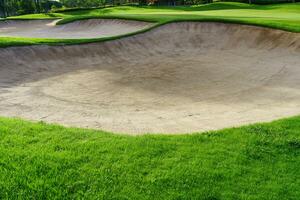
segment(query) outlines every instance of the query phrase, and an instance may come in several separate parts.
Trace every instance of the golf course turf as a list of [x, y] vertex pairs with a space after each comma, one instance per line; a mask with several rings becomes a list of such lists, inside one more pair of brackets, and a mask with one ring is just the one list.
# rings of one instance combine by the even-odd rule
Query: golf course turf
[[126, 136], [117, 135], [93, 130], [68, 128], [40, 123], [32, 123], [17, 119], [0, 118], [0, 198], [19, 199], [279, 199], [297, 199], [300, 195], [300, 117], [296, 117], [265, 124], [259, 124], [207, 133], [187, 135], [169, 136], [160, 135]]
[[[300, 117], [296, 116], [267, 123], [261, 123], [216, 131], [174, 135], [156, 135], [146, 134], [139, 136], [121, 135], [99, 130], [72, 128], [42, 122], [32, 122], [21, 119], [0, 117], [0, 199], [201, 199], [205, 200], [224, 199], [300, 199]], [[102, 44], [108, 46], [115, 43], [116, 55], [126, 55], [119, 52], [129, 47], [126, 42], [144, 36], [149, 30], [152, 39], [151, 31], [165, 34], [164, 27], [175, 26], [173, 22], [189, 30], [193, 27], [197, 30], [216, 30], [195, 28], [205, 26], [184, 21], [219, 22], [234, 23], [231, 25], [223, 24], [224, 29], [237, 33], [243, 30], [235, 24], [248, 24], [283, 30], [278, 32], [259, 27], [256, 43], [243, 39], [241, 43], [231, 44], [244, 48], [263, 53], [257, 63], [266, 64], [280, 58], [277, 52], [286, 53], [281, 70], [270, 78], [271, 82], [258, 74], [254, 74], [255, 79], [249, 79], [249, 86], [258, 79], [263, 82], [263, 88], [278, 84], [278, 91], [273, 90], [273, 95], [286, 90], [288, 95], [270, 96], [262, 99], [267, 101], [277, 99], [283, 106], [286, 101], [283, 97], [298, 101], [298, 86], [288, 81], [293, 79], [297, 82], [298, 67], [291, 64], [298, 64], [299, 43], [297, 39], [300, 31], [300, 4], [254, 5], [235, 3], [216, 3], [207, 5], [188, 7], [135, 7], [125, 6], [20, 16], [11, 19], [28, 19], [61, 18], [60, 25], [81, 19], [102, 18], [131, 19], [156, 23], [153, 27], [122, 35], [103, 38], [81, 39], [49, 39], [0, 37], [1, 58], [22, 51], [18, 58], [5, 65], [6, 60], [2, 59], [0, 66], [0, 87], [1, 91], [0, 104], [4, 112], [18, 105], [26, 110], [28, 106], [21, 100], [24, 96], [33, 101], [29, 103], [36, 104], [29, 94], [38, 94], [41, 85], [34, 85], [45, 78], [45, 72], [60, 69], [64, 73], [52, 75], [59, 81], [53, 79], [51, 83], [63, 83], [69, 76], [57, 76], [73, 70], [59, 66], [66, 63], [76, 67], [75, 63], [82, 64], [80, 47], [86, 48], [92, 46], [97, 49], [102, 41], [121, 39]], [[192, 56], [194, 49], [202, 50], [193, 42], [180, 45], [169, 42], [169, 48], [176, 46], [180, 50], [173, 55], [171, 51], [162, 52], [161, 56], [170, 55], [170, 60], [174, 60], [174, 55]], [[159, 80], [154, 72], [150, 77], [132, 75], [140, 80], [140, 84], [153, 79]], [[109, 63], [131, 57], [122, 56], [110, 58], [108, 53], [105, 61]], [[70, 61], [59, 62], [58, 56], [63, 50]], [[97, 74], [97, 70], [83, 71], [83, 76], [92, 77]], [[99, 52], [88, 57], [91, 61], [103, 54], [104, 48], [99, 48]], [[240, 55], [250, 60], [251, 56], [247, 52], [237, 51], [233, 55]], [[9, 97], [9, 93], [14, 90], [21, 93], [20, 98], [16, 96]], [[272, 44], [265, 36], [276, 36], [274, 40], [279, 42]], [[69, 91], [74, 82], [70, 78], [65, 91]], [[106, 72], [102, 77], [110, 77], [111, 70], [99, 69]], [[184, 45], [198, 47], [184, 52]], [[22, 55], [41, 55], [36, 60]], [[135, 50], [141, 56], [139, 60], [147, 61], [142, 52]], [[61, 95], [59, 86], [50, 91]], [[9, 48], [14, 46], [41, 45], [46, 44], [41, 46]], [[100, 67], [99, 62], [91, 63], [90, 67]], [[198, 60], [186, 59], [192, 66]], [[136, 68], [127, 68], [132, 71], [115, 75], [130, 74]], [[206, 27], [218, 27], [213, 23], [207, 23]], [[272, 71], [272, 66], [264, 68], [261, 64], [262, 69]], [[284, 44], [283, 38], [289, 39], [289, 44]], [[8, 66], [18, 66], [18, 72]], [[82, 91], [87, 87], [79, 82]], [[252, 30], [257, 29], [252, 26], [243, 26]], [[48, 49], [54, 59], [49, 59]], [[165, 75], [173, 75], [167, 69]], [[168, 59], [163, 65], [170, 66]], [[231, 54], [230, 47], [226, 46], [227, 51]], [[118, 70], [122, 72], [121, 67], [116, 65]], [[192, 38], [201, 36], [191, 34]], [[152, 54], [155, 49], [148, 48]], [[36, 107], [40, 109], [48, 109], [41, 106]], [[141, 47], [145, 44], [137, 41]], [[215, 58], [219, 59], [219, 54], [215, 54]], [[78, 62], [72, 62], [77, 56]], [[32, 60], [32, 66], [26, 65]], [[78, 97], [66, 94], [66, 97]], [[58, 46], [71, 44], [75, 46]], [[249, 102], [247, 97], [243, 103]], [[215, 63], [208, 62], [213, 67]], [[292, 107], [297, 104], [287, 104]], [[244, 67], [248, 69], [257, 69], [249, 67]], [[12, 103], [5, 106], [5, 102]], [[32, 85], [35, 90], [30, 90]], [[190, 33], [182, 31], [178, 33]], [[119, 82], [121, 86], [126, 84]], [[156, 52], [162, 51], [158, 48]]]
[[[41, 19], [58, 18], [63, 19], [58, 24], [66, 23], [82, 19], [98, 18], [121, 19], [130, 19], [158, 23], [153, 28], [170, 22], [183, 21], [195, 21], [218, 22], [246, 24], [261, 26], [295, 32], [300, 32], [300, 15], [299, 11], [300, 7], [300, 3], [290, 4], [260, 5], [251, 5], [239, 3], [223, 2], [197, 6], [187, 7], [139, 7], [125, 6], [96, 9], [91, 9], [75, 11], [70, 11], [54, 13], [42, 14], [23, 15], [15, 17], [11, 17], [8, 19]], [[11, 37], [7, 38], [0, 38], [0, 47], [45, 44], [53, 45], [66, 44], [77, 44], [102, 41], [111, 40], [147, 31], [152, 28], [148, 28], [134, 33], [111, 37], [88, 39], [56, 39], [16, 38]]]

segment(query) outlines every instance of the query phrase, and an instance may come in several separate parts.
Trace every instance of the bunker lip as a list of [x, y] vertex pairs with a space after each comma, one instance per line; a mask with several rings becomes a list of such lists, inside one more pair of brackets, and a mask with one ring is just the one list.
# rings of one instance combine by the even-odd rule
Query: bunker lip
[[139, 31], [150, 27], [154, 25], [154, 23], [138, 21], [131, 20], [113, 19], [88, 19], [80, 20], [60, 25], [56, 25], [56, 23], [59, 19], [52, 20], [45, 19], [39, 20], [10, 20], [0, 21], [0, 37], [13, 37], [36, 38], [59, 39], [89, 39], [94, 38], [109, 37], [127, 34]]
[[217, 23], [189, 22], [178, 22], [164, 25], [144, 33], [112, 41], [80, 45], [64, 46], [45, 46], [13, 47], [0, 49], [0, 112], [2, 116], [16, 117], [62, 124], [69, 126], [86, 127], [127, 134], [164, 133], [167, 134], [188, 133], [212, 130], [281, 118], [300, 114], [300, 34], [265, 28], [243, 25]]

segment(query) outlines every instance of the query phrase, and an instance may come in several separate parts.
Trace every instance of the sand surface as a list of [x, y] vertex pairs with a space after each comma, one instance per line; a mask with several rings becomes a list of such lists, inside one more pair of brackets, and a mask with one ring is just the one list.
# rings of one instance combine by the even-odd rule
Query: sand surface
[[55, 25], [58, 20], [14, 20], [0, 21], [0, 37], [9, 37], [7, 36], [16, 37], [39, 38], [75, 39], [86, 38], [94, 38], [114, 36], [135, 32], [149, 27], [153, 25], [152, 23], [143, 22], [130, 20], [106, 19], [90, 19], [86, 20], [82, 20], [69, 23], [62, 25]]
[[135, 134], [152, 133], [187, 133], [212, 130], [281, 118], [300, 114], [300, 34], [250, 26], [216, 23], [183, 22], [168, 24], [145, 33], [122, 39], [100, 43], [66, 46], [44, 46], [16, 47], [0, 49], [0, 116], [15, 116], [33, 120], [40, 120], [73, 126], [94, 128], [121, 133]]

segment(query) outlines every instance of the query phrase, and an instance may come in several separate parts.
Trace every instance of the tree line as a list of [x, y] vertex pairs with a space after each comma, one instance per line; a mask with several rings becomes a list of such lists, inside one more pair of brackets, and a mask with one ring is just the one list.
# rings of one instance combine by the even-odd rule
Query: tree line
[[15, 15], [29, 14], [36, 13], [48, 12], [54, 7], [62, 7], [62, 5], [60, 2], [52, 0], [0, 0], [0, 15], [1, 17], [5, 17]]

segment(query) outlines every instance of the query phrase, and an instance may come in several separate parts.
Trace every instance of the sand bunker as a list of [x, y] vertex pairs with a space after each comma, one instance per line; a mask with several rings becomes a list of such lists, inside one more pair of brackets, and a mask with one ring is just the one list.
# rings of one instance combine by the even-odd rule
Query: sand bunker
[[94, 38], [114, 36], [135, 32], [149, 27], [153, 25], [152, 23], [128, 20], [106, 19], [91, 19], [78, 21], [62, 25], [55, 25], [58, 20], [14, 20], [0, 21], [0, 37], [8, 36], [15, 37], [42, 38], [54, 38], [69, 39], [90, 38]]
[[136, 134], [145, 133], [184, 133], [217, 129], [262, 121], [268, 121], [283, 117], [300, 114], [300, 34], [243, 25], [212, 23], [185, 22], [168, 24], [145, 33], [122, 39], [100, 43], [82, 45], [49, 47], [45, 46], [19, 47], [0, 49], [0, 116], [14, 116], [81, 127], [97, 128], [115, 132]]

